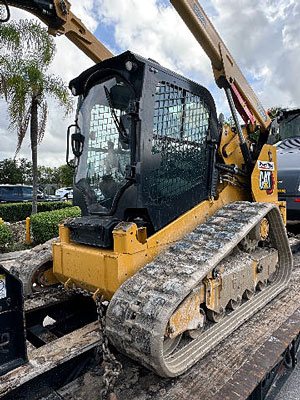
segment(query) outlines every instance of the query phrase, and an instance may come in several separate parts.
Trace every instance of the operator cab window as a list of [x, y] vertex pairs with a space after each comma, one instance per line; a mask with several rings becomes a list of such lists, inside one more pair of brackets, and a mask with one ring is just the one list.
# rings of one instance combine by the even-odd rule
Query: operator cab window
[[79, 165], [76, 175], [75, 182], [76, 186], [82, 193], [86, 200], [88, 211], [91, 212], [107, 214], [111, 209], [114, 197], [126, 182], [125, 175], [126, 166], [130, 164], [131, 160], [131, 151], [126, 131], [122, 124], [122, 116], [125, 115], [130, 99], [134, 97], [133, 90], [124, 82], [119, 78], [114, 77], [92, 87], [83, 102], [78, 115], [78, 124], [81, 132], [85, 138], [83, 154], [80, 158]]
[[206, 104], [202, 98], [184, 89], [165, 82], [160, 82], [156, 88], [153, 127], [152, 154], [161, 154], [161, 162], [159, 168], [153, 172], [149, 178], [149, 188], [150, 196], [155, 202], [159, 203], [185, 192], [202, 182], [205, 182], [206, 176], [205, 172], [207, 151], [206, 150], [206, 143], [209, 124], [209, 110]]

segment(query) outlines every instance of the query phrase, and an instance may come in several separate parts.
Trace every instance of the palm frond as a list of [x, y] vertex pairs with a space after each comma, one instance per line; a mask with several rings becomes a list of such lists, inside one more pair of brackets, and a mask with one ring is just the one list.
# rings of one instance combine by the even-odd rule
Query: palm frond
[[38, 23], [33, 20], [22, 20], [18, 21], [13, 21], [7, 24], [0, 24], [0, 46], [3, 53], [16, 53], [21, 58], [34, 58], [40, 63], [42, 68], [47, 68], [50, 64], [55, 54], [55, 46], [54, 39], [48, 34], [47, 30]]
[[40, 105], [41, 109], [39, 114], [40, 114], [38, 135], [37, 136], [38, 140], [38, 144], [40, 144], [44, 136], [46, 128], [47, 117], [48, 113], [48, 107], [46, 102], [45, 101]]
[[59, 102], [61, 107], [65, 110], [65, 115], [67, 115], [71, 113], [73, 109], [74, 103], [72, 98], [69, 93], [69, 92], [66, 87], [66, 85], [62, 79], [53, 75], [48, 75], [47, 78], [45, 76], [45, 86], [44, 88], [46, 93], [55, 99]]
[[18, 30], [16, 28], [16, 22], [11, 23], [1, 24], [0, 25], [0, 44], [3, 49], [6, 48], [9, 50], [13, 50], [20, 46], [20, 34]]
[[14, 158], [16, 158], [17, 155], [20, 150], [25, 136], [27, 131], [30, 119], [31, 113], [31, 105], [30, 105], [24, 117], [19, 119], [18, 130], [18, 141], [16, 150]]
[[21, 147], [28, 128], [32, 110], [31, 105], [33, 100], [38, 100], [39, 110], [39, 115], [38, 132], [35, 132], [39, 144], [45, 135], [47, 116], [47, 112], [46, 95], [50, 95], [56, 99], [67, 114], [73, 109], [73, 103], [64, 82], [59, 78], [52, 75], [47, 75], [46, 72], [55, 54], [55, 46], [53, 38], [49, 36], [46, 30], [39, 25], [32, 21], [23, 20], [0, 25], [0, 46], [1, 50], [0, 59], [0, 97], [2, 96], [6, 99], [8, 106], [8, 111], [10, 122], [9, 129], [16, 131], [18, 135], [17, 154]]
[[7, 87], [5, 77], [2, 73], [0, 73], [1, 79], [0, 93], [3, 93], [5, 99], [7, 102]]

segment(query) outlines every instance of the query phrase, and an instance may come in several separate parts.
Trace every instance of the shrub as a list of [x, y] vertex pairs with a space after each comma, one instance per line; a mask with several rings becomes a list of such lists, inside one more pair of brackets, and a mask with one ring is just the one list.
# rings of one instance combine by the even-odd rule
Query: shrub
[[11, 245], [13, 241], [13, 234], [11, 229], [3, 223], [0, 223], [0, 250], [3, 250]]
[[[4, 221], [11, 222], [15, 222], [23, 220], [27, 217], [31, 216], [32, 206], [32, 202], [24, 202], [20, 203], [16, 203], [0, 204], [0, 216]], [[38, 212], [43, 212], [61, 209], [68, 207], [72, 207], [72, 203], [63, 201], [64, 202], [58, 202], [38, 202]]]
[[70, 217], [78, 217], [81, 215], [81, 211], [79, 207], [72, 207], [64, 209], [38, 213], [31, 217], [31, 230], [35, 243], [43, 243], [50, 239], [58, 236], [58, 226], [65, 218]]

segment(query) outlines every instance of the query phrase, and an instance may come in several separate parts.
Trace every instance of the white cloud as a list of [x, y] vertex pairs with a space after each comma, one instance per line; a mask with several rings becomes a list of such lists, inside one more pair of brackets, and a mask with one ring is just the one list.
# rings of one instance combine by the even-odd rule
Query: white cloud
[[115, 41], [124, 51], [128, 49], [145, 57], [154, 59], [166, 67], [175, 70], [180, 73], [187, 73], [197, 75], [202, 83], [208, 85], [212, 78], [210, 62], [174, 9], [171, 6], [167, 7], [157, 1], [153, 0], [142, 1], [138, 0], [128, 0], [124, 1], [114, 0], [98, 0], [99, 17], [105, 22], [115, 25]]
[[81, 19], [86, 27], [91, 31], [93, 31], [97, 28], [98, 22], [94, 12], [95, 1], [93, 0], [84, 0], [84, 2], [80, 0], [74, 0], [76, 1], [71, 1], [71, 10], [75, 15], [76, 17]]
[[[300, 5], [299, 0], [263, 0], [257, 3], [250, 0], [203, 0], [203, 5], [220, 35], [266, 108], [279, 105], [286, 106], [300, 106], [300, 87], [297, 82], [300, 66], [299, 48], [300, 44], [299, 27]], [[211, 90], [217, 104], [218, 112], [227, 112], [225, 96], [215, 85], [209, 60], [172, 7], [159, 0], [88, 0], [84, 2], [77, 0], [71, 0], [72, 10], [90, 30], [94, 31], [98, 27], [101, 32], [101, 25], [108, 24], [112, 27], [111, 32], [117, 47], [125, 51], [129, 49], [143, 56], [153, 58], [161, 64], [197, 81]], [[64, 163], [66, 126], [73, 119], [63, 120], [63, 114], [53, 103], [51, 105], [45, 138], [39, 148], [39, 162], [51, 165], [58, 165]], [[56, 38], [57, 54], [50, 71], [60, 76], [67, 82], [93, 63], [65, 37]], [[12, 143], [13, 133], [5, 134], [6, 145], [0, 151], [1, 158], [5, 148], [5, 156], [13, 156], [15, 147]], [[5, 106], [0, 102], [0, 133], [2, 137], [6, 127], [4, 120]], [[13, 10], [13, 17], [27, 17], [30, 15], [18, 10]], [[20, 154], [30, 156], [29, 146], [25, 145]]]
[[278, 105], [287, 106], [300, 106], [300, 90], [299, 85], [295, 85], [297, 78], [297, 71], [300, 67], [299, 46], [299, 16], [300, 6], [297, 0], [266, 0], [254, 3], [250, 0], [240, 0], [237, 7], [236, 1], [232, 0], [224, 2], [220, 0], [211, 0], [219, 15], [212, 20], [225, 41], [232, 54], [246, 76], [253, 81], [252, 85], [266, 108]]

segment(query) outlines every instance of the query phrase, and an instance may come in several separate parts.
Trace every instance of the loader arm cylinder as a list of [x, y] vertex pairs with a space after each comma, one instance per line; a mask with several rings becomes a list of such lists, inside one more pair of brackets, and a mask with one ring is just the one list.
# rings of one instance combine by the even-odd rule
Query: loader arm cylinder
[[226, 88], [225, 91], [229, 105], [235, 124], [238, 134], [240, 141], [240, 146], [243, 157], [248, 170], [251, 174], [253, 168], [253, 164], [250, 152], [248, 147], [240, 124], [238, 118], [230, 88]]

